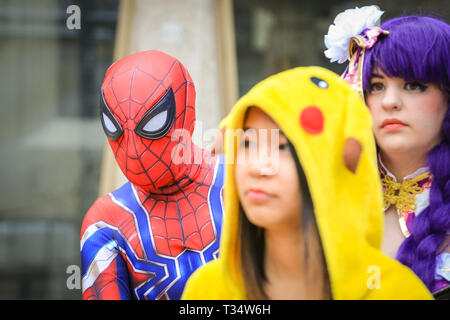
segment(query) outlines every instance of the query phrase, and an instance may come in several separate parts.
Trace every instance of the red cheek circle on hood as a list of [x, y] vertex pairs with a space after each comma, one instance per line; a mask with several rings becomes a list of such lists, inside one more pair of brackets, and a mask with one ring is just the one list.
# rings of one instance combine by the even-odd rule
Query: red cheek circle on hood
[[300, 125], [307, 133], [312, 134], [320, 134], [323, 130], [324, 121], [324, 117], [322, 111], [317, 107], [313, 106], [309, 106], [304, 109], [301, 113], [300, 118]]

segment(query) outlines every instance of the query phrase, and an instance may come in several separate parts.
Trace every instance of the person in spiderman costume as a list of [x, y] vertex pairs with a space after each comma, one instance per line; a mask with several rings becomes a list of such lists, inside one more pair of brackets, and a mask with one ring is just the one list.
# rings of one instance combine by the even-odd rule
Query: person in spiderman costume
[[195, 87], [187, 69], [176, 59], [162, 52], [151, 50], [130, 55], [116, 62], [107, 70], [101, 89], [101, 121], [108, 140], [118, 164], [129, 181], [116, 190], [97, 199], [85, 215], [81, 231], [82, 290], [84, 299], [180, 299], [186, 281], [193, 271], [218, 256], [223, 211], [222, 198], [224, 167], [223, 158], [217, 157], [195, 145], [190, 139], [194, 129], [195, 117]]

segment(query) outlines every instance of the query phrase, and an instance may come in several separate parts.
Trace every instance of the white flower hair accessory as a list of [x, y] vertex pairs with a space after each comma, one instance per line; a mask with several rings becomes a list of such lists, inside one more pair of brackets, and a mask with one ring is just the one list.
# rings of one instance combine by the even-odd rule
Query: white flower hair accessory
[[343, 63], [350, 59], [349, 48], [351, 38], [358, 35], [366, 29], [375, 26], [379, 26], [380, 19], [384, 12], [379, 9], [379, 7], [373, 5], [371, 6], [365, 6], [360, 8], [348, 9], [338, 14], [335, 19], [333, 24], [329, 27], [328, 33], [324, 38], [325, 45], [327, 49], [324, 53], [327, 58], [332, 62]]
[[367, 6], [361, 8], [349, 9], [337, 15], [334, 21], [334, 25], [330, 25], [328, 33], [325, 37], [325, 44], [328, 49], [324, 52], [326, 57], [332, 62], [343, 63], [350, 60], [346, 69], [341, 77], [353, 87], [353, 88], [364, 101], [363, 80], [363, 74], [362, 69], [366, 49], [371, 48], [377, 41], [379, 36], [383, 34], [386, 35], [390, 33], [378, 27], [381, 15], [385, 13], [376, 6]]

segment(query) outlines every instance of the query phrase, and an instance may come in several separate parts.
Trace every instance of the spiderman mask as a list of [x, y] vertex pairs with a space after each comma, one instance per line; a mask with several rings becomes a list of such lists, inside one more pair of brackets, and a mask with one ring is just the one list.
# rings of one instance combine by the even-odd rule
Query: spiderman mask
[[[174, 187], [177, 191], [181, 182], [186, 179], [192, 171], [192, 164], [194, 160], [194, 153], [189, 152], [197, 149], [192, 143], [190, 139], [194, 129], [195, 119], [195, 88], [192, 80], [186, 68], [176, 59], [164, 53], [154, 50], [150, 50], [130, 55], [114, 63], [107, 71], [101, 90], [101, 107], [100, 114], [103, 127], [117, 162], [122, 171], [129, 181], [147, 193], [169, 193]], [[174, 157], [179, 159], [179, 153], [183, 155], [183, 161], [174, 161]], [[183, 153], [189, 151], [188, 155]]]

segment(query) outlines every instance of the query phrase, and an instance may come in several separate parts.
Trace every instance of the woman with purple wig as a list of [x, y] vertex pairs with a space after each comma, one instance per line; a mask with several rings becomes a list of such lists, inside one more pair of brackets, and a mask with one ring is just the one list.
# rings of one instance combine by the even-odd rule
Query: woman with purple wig
[[425, 16], [409, 16], [394, 18], [376, 27], [383, 12], [374, 6], [345, 10], [338, 15], [325, 38], [326, 56], [333, 62], [350, 62], [343, 76], [365, 100], [372, 114], [374, 134], [377, 142], [379, 171], [384, 193], [385, 213], [385, 225], [383, 252], [411, 268], [432, 292], [444, 291], [450, 285], [450, 140], [449, 75], [450, 27], [445, 21]]

